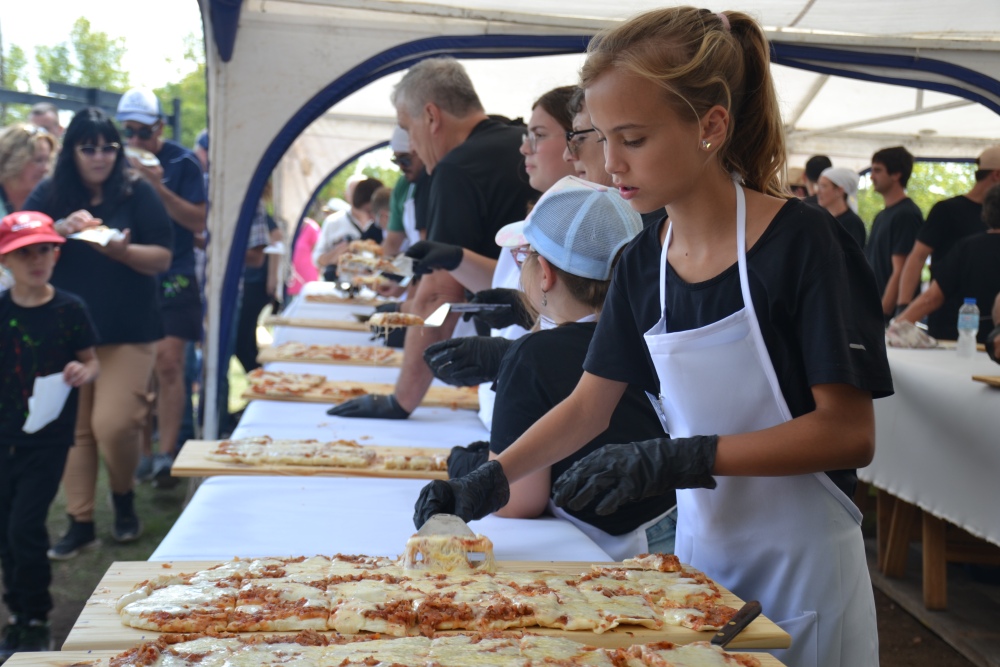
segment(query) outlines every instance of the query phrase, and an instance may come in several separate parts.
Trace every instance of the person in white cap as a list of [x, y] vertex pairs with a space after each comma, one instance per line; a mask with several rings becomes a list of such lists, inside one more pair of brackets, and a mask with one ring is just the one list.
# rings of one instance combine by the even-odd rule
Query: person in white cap
[[[502, 242], [521, 268], [522, 297], [539, 313], [557, 326], [520, 337], [503, 356], [496, 379], [496, 402], [488, 447], [491, 459], [503, 452], [535, 422], [572, 393], [583, 372], [583, 363], [599, 320], [619, 251], [642, 229], [642, 218], [614, 190], [571, 176], [561, 179], [544, 194], [530, 213], [520, 233], [509, 234]], [[573, 522], [617, 561], [648, 550], [672, 554], [675, 516], [664, 517], [676, 505], [673, 494], [626, 504], [610, 515], [601, 516], [591, 511], [567, 511], [550, 504], [551, 487], [574, 462], [609, 443], [643, 439], [660, 425], [644, 392], [637, 385], [628, 388], [613, 414], [608, 429], [573, 454], [511, 485], [511, 500], [497, 515], [512, 518], [534, 518], [548, 511]], [[454, 448], [449, 459], [449, 476], [459, 476], [486, 461], [476, 456], [488, 443], [475, 443], [468, 448]], [[664, 526], [655, 530], [656, 540], [646, 533], [664, 519]], [[465, 460], [471, 464], [469, 470], [462, 469]]]
[[[180, 444], [179, 437], [185, 403], [184, 368], [185, 344], [200, 341], [202, 329], [201, 291], [198, 286], [195, 264], [195, 238], [206, 231], [207, 200], [204, 177], [199, 160], [192, 151], [176, 142], [162, 138], [164, 122], [159, 100], [149, 89], [132, 88], [119, 99], [116, 118], [122, 126], [131, 165], [157, 192], [173, 224], [174, 238], [170, 268], [157, 277], [165, 335], [156, 345], [157, 417], [159, 432], [159, 453], [151, 457], [151, 443], [144, 441], [145, 457], [137, 473], [138, 479], [152, 479], [156, 486], [174, 486], [178, 480], [170, 475], [172, 461]], [[154, 158], [142, 157], [150, 153]]]
[[[938, 202], [933, 206], [920, 230], [903, 266], [897, 299], [896, 314], [902, 313], [912, 300], [920, 284], [922, 270], [929, 256], [931, 261], [931, 279], [935, 278], [935, 264], [940, 264], [959, 240], [969, 235], [986, 231], [986, 226], [982, 219], [982, 205], [986, 193], [1000, 182], [1000, 145], [994, 145], [984, 150], [976, 160], [975, 184], [969, 192]], [[957, 340], [957, 320], [953, 315], [961, 304], [963, 295], [951, 295], [948, 302], [927, 316], [928, 333], [936, 339]]]
[[858, 244], [863, 249], [866, 238], [866, 229], [862, 220], [857, 214], [858, 204], [857, 196], [859, 175], [852, 170], [841, 167], [829, 167], [822, 172], [818, 179], [816, 189], [817, 203], [831, 213]]
[[416, 194], [422, 188], [426, 188], [428, 177], [420, 156], [411, 150], [408, 133], [398, 126], [394, 129], [390, 142], [390, 147], [393, 152], [392, 162], [398, 166], [403, 176], [396, 182], [390, 201], [390, 215], [387, 231], [382, 245], [385, 255], [392, 256], [405, 250], [422, 238], [416, 213]]

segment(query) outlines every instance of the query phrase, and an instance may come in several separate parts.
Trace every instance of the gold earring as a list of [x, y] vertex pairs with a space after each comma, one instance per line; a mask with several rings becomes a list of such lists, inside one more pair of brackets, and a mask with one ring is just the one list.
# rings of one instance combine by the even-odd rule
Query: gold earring
[[710, 142], [706, 140], [702, 140], [701, 143], [701, 148], [705, 150], [709, 150], [712, 146], [711, 142]]

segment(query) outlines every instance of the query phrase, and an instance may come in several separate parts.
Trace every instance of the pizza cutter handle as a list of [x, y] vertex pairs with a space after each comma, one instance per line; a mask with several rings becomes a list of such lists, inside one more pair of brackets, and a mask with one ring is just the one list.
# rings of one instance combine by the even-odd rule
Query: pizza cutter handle
[[746, 603], [743, 606], [723, 628], [716, 632], [715, 636], [712, 638], [711, 643], [724, 648], [734, 639], [755, 619], [761, 614], [762, 608], [759, 602], [754, 600]]

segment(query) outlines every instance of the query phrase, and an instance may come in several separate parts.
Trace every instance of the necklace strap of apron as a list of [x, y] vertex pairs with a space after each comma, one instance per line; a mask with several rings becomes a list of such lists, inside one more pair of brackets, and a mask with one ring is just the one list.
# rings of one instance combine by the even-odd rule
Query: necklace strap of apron
[[660, 299], [661, 315], [665, 313], [666, 284], [667, 276], [666, 266], [667, 264], [667, 254], [672, 236], [672, 223], [668, 218], [668, 227], [661, 252], [659, 278], [659, 293]]

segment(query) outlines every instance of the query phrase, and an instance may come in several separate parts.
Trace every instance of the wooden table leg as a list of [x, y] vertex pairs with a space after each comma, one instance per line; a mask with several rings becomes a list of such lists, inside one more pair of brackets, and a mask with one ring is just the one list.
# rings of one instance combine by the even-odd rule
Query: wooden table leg
[[877, 561], [879, 570], [884, 572], [885, 568], [885, 560], [892, 514], [895, 498], [885, 490], [877, 489], [876, 529], [877, 539]]
[[947, 608], [946, 522], [925, 511], [922, 518], [923, 574], [923, 592], [925, 608], [933, 610], [943, 610]]
[[894, 503], [887, 542], [883, 567], [883, 573], [890, 577], [902, 577], [905, 573], [906, 563], [911, 534], [920, 510], [916, 506], [897, 498]]

